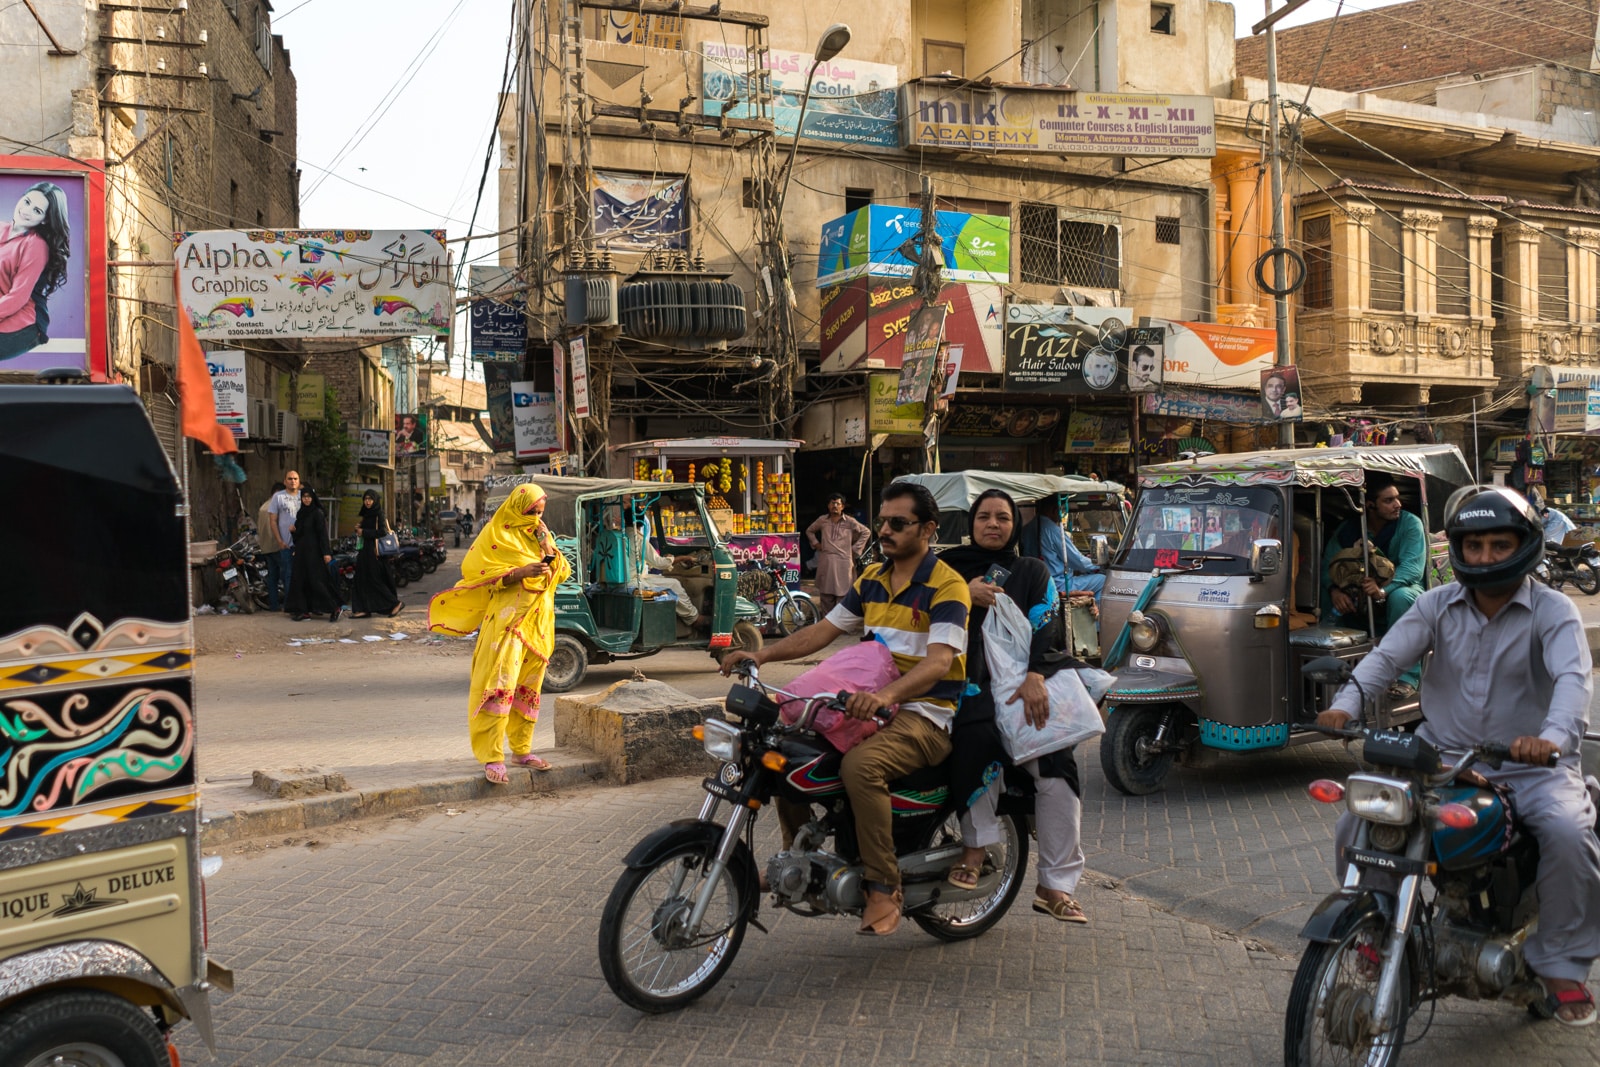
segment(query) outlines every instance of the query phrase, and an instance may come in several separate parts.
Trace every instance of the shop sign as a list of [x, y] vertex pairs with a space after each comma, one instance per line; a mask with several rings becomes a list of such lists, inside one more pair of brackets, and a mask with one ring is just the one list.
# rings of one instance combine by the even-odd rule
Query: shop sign
[[532, 382], [513, 382], [511, 388], [513, 408], [515, 447], [515, 459], [521, 460], [547, 456], [560, 450], [557, 428], [558, 418], [554, 392], [536, 392]]
[[[794, 138], [805, 97], [809, 94], [803, 136], [810, 140], [890, 148], [899, 148], [898, 71], [894, 65], [865, 62], [842, 56], [816, 65], [808, 86], [807, 73], [812, 71], [813, 55], [779, 50], [767, 50], [762, 59], [772, 94], [769, 114], [779, 137]], [[748, 84], [751, 70], [745, 46], [709, 40], [703, 44], [703, 113], [741, 119], [758, 117], [749, 102], [754, 96]]]
[[943, 421], [941, 433], [946, 436], [1034, 438], [1046, 436], [1059, 425], [1062, 411], [1056, 406], [1025, 407], [963, 403], [956, 403]]
[[393, 462], [393, 435], [391, 431], [361, 428], [357, 432], [357, 463], [361, 465], [391, 466]]
[[247, 437], [247, 357], [245, 352], [228, 350], [212, 350], [204, 354], [212, 382], [217, 423], [227, 428], [237, 440]]
[[567, 444], [567, 392], [566, 363], [561, 345], [552, 343], [553, 390], [553, 406], [555, 414], [555, 449], [565, 449]]
[[1590, 384], [1586, 393], [1586, 409], [1585, 432], [1592, 434], [1600, 433], [1600, 386]]
[[909, 82], [903, 87], [902, 110], [905, 116], [905, 144], [963, 151], [1110, 156], [1210, 158], [1216, 154], [1214, 105], [1211, 96], [1081, 92], [1062, 89], [965, 87], [954, 81], [934, 78]]
[[1165, 327], [1167, 334], [1163, 362], [1163, 379], [1166, 384], [1187, 384], [1255, 390], [1260, 388], [1260, 372], [1273, 366], [1276, 359], [1276, 334], [1272, 329], [1148, 318], [1143, 323], [1151, 327]]
[[488, 296], [517, 288], [516, 274], [509, 268], [487, 265], [473, 265], [469, 267], [470, 323], [470, 350], [475, 359], [501, 354], [509, 354], [520, 358], [526, 346], [527, 334], [523, 300], [520, 292], [499, 296]]
[[302, 372], [296, 377], [294, 411], [299, 419], [319, 421], [325, 418], [325, 401], [326, 383], [324, 374]]
[[1131, 415], [1075, 411], [1068, 418], [1066, 435], [1062, 445], [1062, 451], [1075, 453], [1126, 452], [1131, 448]]
[[[862, 276], [911, 278], [916, 266], [907, 243], [920, 233], [921, 213], [918, 208], [871, 204], [822, 225], [817, 287], [822, 288]], [[940, 242], [942, 279], [947, 282], [966, 281], [1004, 283], [1009, 281], [1011, 238], [1010, 217], [938, 211], [934, 226]]]
[[661, 249], [687, 248], [687, 178], [664, 178], [652, 175], [595, 170], [592, 195], [594, 236], [602, 246], [621, 251], [631, 252]]
[[483, 365], [487, 405], [490, 417], [490, 432], [491, 446], [495, 452], [514, 451], [515, 444], [512, 395], [511, 391], [512, 381], [521, 371], [520, 365], [515, 363], [486, 361]]
[[1160, 394], [1147, 394], [1143, 399], [1144, 414], [1187, 419], [1210, 420], [1233, 423], [1261, 425], [1269, 421], [1263, 418], [1260, 394], [1256, 391], [1212, 390], [1168, 384]]
[[[821, 290], [821, 372], [834, 373], [872, 369], [897, 369], [902, 365], [906, 339], [913, 313], [923, 302], [909, 281], [860, 278]], [[1004, 304], [1000, 286], [983, 284], [948, 284], [941, 290], [939, 300], [946, 310], [944, 342], [963, 348], [962, 369], [967, 374], [998, 373], [1003, 365]]]
[[1587, 422], [1589, 387], [1587, 382], [1562, 382], [1557, 388], [1555, 401], [1554, 430], [1559, 433], [1583, 433], [1587, 427]]
[[578, 336], [569, 341], [570, 354], [572, 403], [573, 417], [579, 420], [587, 419], [590, 415], [589, 381], [587, 368], [586, 341], [584, 337]]
[[677, 51], [683, 51], [683, 16], [670, 14], [646, 14], [640, 11], [612, 10], [605, 13], [604, 40], [614, 43]]
[[939, 398], [948, 400], [953, 397], [955, 393], [964, 355], [964, 345], [949, 345], [946, 350], [944, 371], [945, 375], [944, 385]]
[[939, 353], [946, 315], [946, 307], [936, 303], [918, 309], [912, 314], [907, 332], [900, 374], [897, 385], [896, 403], [901, 405], [926, 399]]
[[921, 434], [923, 429], [924, 404], [919, 402], [902, 405], [896, 403], [898, 372], [875, 373], [868, 375], [868, 420], [870, 433], [903, 434]]
[[395, 431], [394, 440], [396, 456], [424, 455], [428, 449], [427, 431], [428, 421], [426, 413], [404, 413], [395, 415]]
[[1162, 328], [1131, 327], [1133, 309], [1086, 307], [1071, 305], [1011, 305], [1006, 308], [1004, 388], [1011, 391], [1084, 395], [1124, 394], [1130, 391], [1130, 355], [1138, 351], [1137, 380], [1140, 392], [1160, 387], [1160, 356], [1166, 336]]
[[397, 335], [448, 336], [454, 309], [454, 294], [443, 230], [268, 230], [264, 231], [199, 231], [176, 235], [180, 302], [201, 340], [393, 337]]

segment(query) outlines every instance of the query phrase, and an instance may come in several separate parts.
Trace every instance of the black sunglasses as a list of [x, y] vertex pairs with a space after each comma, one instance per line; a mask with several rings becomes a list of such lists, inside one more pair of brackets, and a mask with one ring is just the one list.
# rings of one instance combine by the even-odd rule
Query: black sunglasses
[[901, 532], [909, 527], [923, 525], [923, 520], [898, 516], [879, 516], [876, 522], [876, 528], [880, 529], [886, 524], [896, 533]]

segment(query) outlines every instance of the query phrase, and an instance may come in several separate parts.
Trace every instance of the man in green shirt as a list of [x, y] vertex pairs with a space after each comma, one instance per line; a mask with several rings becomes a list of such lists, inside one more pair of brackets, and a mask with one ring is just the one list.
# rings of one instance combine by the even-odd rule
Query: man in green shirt
[[[1394, 625], [1424, 591], [1424, 578], [1428, 557], [1426, 532], [1419, 517], [1403, 509], [1398, 486], [1385, 474], [1368, 475], [1366, 511], [1366, 538], [1395, 566], [1392, 578], [1382, 583], [1369, 574], [1353, 589], [1332, 587], [1330, 576], [1331, 563], [1340, 552], [1359, 545], [1361, 537], [1360, 516], [1352, 516], [1338, 526], [1327, 544], [1322, 567], [1323, 603], [1332, 606], [1334, 616], [1329, 623], [1365, 629], [1367, 618], [1362, 596], [1372, 599], [1378, 639]], [[1420, 674], [1420, 664], [1414, 664], [1401, 675], [1399, 685], [1415, 690]]]

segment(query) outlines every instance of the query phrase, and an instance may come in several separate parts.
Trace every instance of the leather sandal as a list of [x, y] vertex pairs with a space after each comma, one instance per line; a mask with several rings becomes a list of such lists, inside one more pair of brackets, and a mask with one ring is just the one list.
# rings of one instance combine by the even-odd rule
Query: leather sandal
[[1048, 915], [1060, 921], [1081, 924], [1088, 924], [1089, 920], [1078, 902], [1069, 894], [1061, 898], [1052, 899], [1036, 896], [1033, 901], [1033, 910]]
[[972, 865], [959, 863], [952, 866], [948, 871], [946, 880], [948, 885], [961, 890], [972, 890], [978, 887], [980, 876], [980, 869]]
[[858, 932], [864, 935], [889, 936], [898, 930], [902, 917], [903, 893], [898, 887], [891, 893], [871, 889], [867, 890], [862, 924]]

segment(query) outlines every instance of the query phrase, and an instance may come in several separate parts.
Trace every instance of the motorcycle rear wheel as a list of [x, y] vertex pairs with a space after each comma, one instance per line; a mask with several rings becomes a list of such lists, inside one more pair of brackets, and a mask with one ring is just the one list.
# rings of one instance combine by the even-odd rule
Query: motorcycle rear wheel
[[1287, 1009], [1285, 1033], [1285, 1066], [1295, 1067], [1388, 1067], [1399, 1059], [1412, 1006], [1409, 1002], [1412, 986], [1408, 960], [1402, 959], [1391, 1017], [1397, 1020], [1388, 1032], [1375, 1039], [1366, 1035], [1362, 1023], [1369, 1017], [1376, 994], [1382, 954], [1389, 930], [1376, 912], [1360, 919], [1337, 943], [1313, 943], [1306, 947], [1293, 981]]
[[603, 977], [618, 999], [639, 1011], [654, 1014], [677, 1010], [699, 998], [717, 983], [736, 957], [745, 933], [749, 914], [741, 871], [725, 868], [695, 938], [686, 937], [682, 927], [702, 887], [716, 848], [696, 831], [689, 831], [651, 867], [625, 869], [607, 900], [599, 929], [599, 958]]
[[[1027, 867], [1029, 848], [1027, 831], [1021, 819], [1012, 813], [999, 816], [1002, 840], [989, 848], [989, 861], [1001, 874], [1001, 879], [990, 896], [981, 900], [966, 900], [934, 905], [911, 913], [911, 918], [923, 930], [938, 939], [950, 942], [972, 939], [982, 935], [1002, 919], [1018, 896]], [[945, 820], [934, 827], [923, 847], [930, 848], [961, 841], [959, 817], [952, 811]]]
[[1573, 577], [1574, 583], [1580, 591], [1587, 595], [1594, 595], [1600, 592], [1600, 575], [1588, 561], [1581, 561], [1574, 564]]

